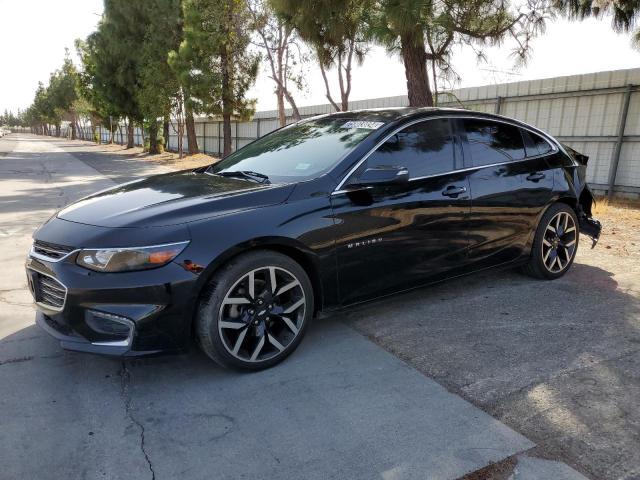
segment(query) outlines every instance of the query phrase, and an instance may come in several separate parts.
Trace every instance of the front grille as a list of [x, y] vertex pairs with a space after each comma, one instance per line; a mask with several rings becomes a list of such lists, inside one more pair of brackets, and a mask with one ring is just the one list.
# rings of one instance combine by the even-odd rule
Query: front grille
[[52, 260], [58, 260], [65, 256], [75, 249], [72, 247], [54, 244], [38, 240], [35, 240], [33, 244], [33, 251], [39, 255], [46, 257]]
[[54, 278], [37, 272], [33, 272], [33, 291], [36, 302], [55, 310], [62, 310], [64, 306], [66, 298], [67, 290], [64, 285]]

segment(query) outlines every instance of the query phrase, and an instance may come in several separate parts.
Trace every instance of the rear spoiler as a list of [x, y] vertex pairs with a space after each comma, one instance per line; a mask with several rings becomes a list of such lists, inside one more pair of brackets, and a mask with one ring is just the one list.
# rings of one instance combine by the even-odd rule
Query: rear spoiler
[[586, 166], [588, 162], [589, 158], [588, 156], [578, 152], [572, 148], [565, 144], [562, 144], [563, 147], [568, 154], [575, 160], [580, 164]]

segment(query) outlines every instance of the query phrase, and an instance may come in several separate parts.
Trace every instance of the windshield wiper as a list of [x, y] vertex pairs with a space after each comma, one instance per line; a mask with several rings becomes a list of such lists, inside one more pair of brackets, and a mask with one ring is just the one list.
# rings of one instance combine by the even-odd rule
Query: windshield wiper
[[269, 178], [267, 175], [257, 172], [244, 170], [242, 171], [228, 171], [216, 172], [215, 175], [227, 177], [241, 178], [246, 179], [260, 183], [269, 184], [270, 182]]

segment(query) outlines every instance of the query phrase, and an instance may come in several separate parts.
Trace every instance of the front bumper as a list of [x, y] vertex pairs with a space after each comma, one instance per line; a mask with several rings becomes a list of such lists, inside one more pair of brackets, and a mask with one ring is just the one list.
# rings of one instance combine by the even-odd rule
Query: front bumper
[[153, 353], [155, 352], [138, 352], [131, 350], [131, 344], [121, 344], [114, 342], [110, 344], [103, 344], [91, 342], [87, 339], [71, 333], [65, 333], [66, 328], [39, 310], [36, 314], [36, 324], [46, 332], [60, 342], [61, 347], [67, 350], [106, 355], [117, 356], [127, 356]]
[[117, 356], [135, 356], [155, 354], [162, 352], [180, 352], [188, 348], [190, 341], [190, 321], [196, 301], [195, 288], [196, 276], [176, 263], [170, 263], [158, 269], [137, 272], [115, 273], [102, 273], [92, 272], [76, 265], [74, 254], [61, 261], [51, 262], [29, 256], [26, 262], [28, 282], [38, 309], [36, 323], [44, 330], [58, 340], [64, 349]]

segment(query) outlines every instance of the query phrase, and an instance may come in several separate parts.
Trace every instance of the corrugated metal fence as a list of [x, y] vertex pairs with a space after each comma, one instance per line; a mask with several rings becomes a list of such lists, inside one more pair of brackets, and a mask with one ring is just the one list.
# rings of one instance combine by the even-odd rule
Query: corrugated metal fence
[[[575, 149], [589, 156], [588, 180], [596, 190], [605, 191], [610, 183], [615, 185], [614, 191], [633, 196], [640, 196], [640, 97], [640, 68], [631, 69], [459, 89], [442, 96], [440, 106], [461, 107], [479, 111], [497, 113], [518, 119], [544, 130]], [[240, 148], [258, 137], [279, 127], [276, 111], [256, 112], [252, 121], [233, 123], [232, 128], [234, 150]], [[200, 149], [209, 154], [219, 155], [222, 149], [221, 122], [199, 117], [196, 121], [196, 134]], [[406, 95], [350, 102], [350, 109], [360, 109], [408, 106]], [[326, 104], [301, 108], [300, 113], [304, 117], [333, 112], [331, 106]], [[168, 149], [177, 149], [177, 136], [172, 125]], [[116, 134], [116, 142], [126, 143], [126, 130], [122, 128]], [[100, 129], [102, 142], [108, 141], [108, 130]], [[91, 139], [90, 129], [82, 131], [83, 138]], [[141, 144], [142, 137], [136, 129], [136, 144]], [[186, 150], [187, 142], [186, 135], [183, 140]], [[294, 120], [288, 116], [288, 123]]]

